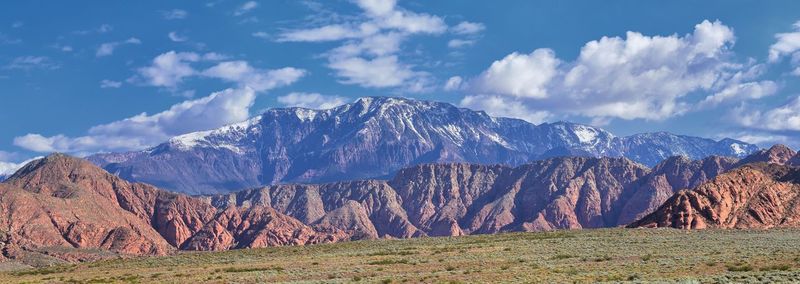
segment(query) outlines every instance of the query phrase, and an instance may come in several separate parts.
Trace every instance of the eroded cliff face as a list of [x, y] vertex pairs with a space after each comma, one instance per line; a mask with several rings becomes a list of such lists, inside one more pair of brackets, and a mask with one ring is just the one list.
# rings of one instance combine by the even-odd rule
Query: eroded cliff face
[[683, 190], [667, 200], [657, 211], [632, 224], [628, 227], [669, 227], [685, 229], [724, 228], [757, 228], [794, 227], [798, 225], [800, 212], [798, 205], [800, 190], [800, 173], [798, 169], [774, 163], [759, 163], [745, 165], [724, 174], [691, 190]]
[[[652, 169], [624, 158], [556, 157], [516, 167], [459, 163], [425, 164], [402, 169], [390, 180], [369, 180], [314, 184], [275, 185], [227, 194], [195, 197], [164, 191], [146, 184], [127, 182], [81, 159], [56, 154], [29, 164], [0, 185], [0, 214], [8, 217], [0, 220], [0, 239], [5, 257], [13, 258], [25, 253], [42, 253], [68, 260], [86, 260], [98, 257], [80, 251], [88, 248], [128, 255], [163, 255], [179, 250], [220, 250], [382, 238], [406, 238], [426, 236], [450, 236], [504, 232], [611, 227], [627, 224], [644, 217], [630, 226], [693, 228], [765, 228], [796, 225], [798, 171], [790, 166], [797, 155], [781, 147], [774, 147], [747, 158], [762, 163], [744, 164], [728, 158], [712, 157], [695, 161], [679, 157], [669, 158]], [[52, 247], [74, 248], [59, 253], [48, 251]]]
[[[4, 231], [3, 250], [5, 257], [14, 258], [26, 253], [40, 253], [68, 260], [86, 260], [97, 256], [85, 253], [85, 249], [100, 249], [123, 255], [163, 255], [171, 253], [180, 248], [203, 249], [231, 248], [223, 245], [205, 246], [191, 245], [199, 242], [213, 224], [226, 224], [220, 235], [229, 234], [238, 247], [256, 247], [276, 245], [312, 243], [335, 240], [326, 235], [319, 235], [311, 228], [292, 218], [276, 212], [269, 207], [235, 208], [220, 210], [201, 199], [163, 191], [145, 184], [130, 183], [112, 175], [84, 160], [59, 154], [54, 154], [46, 158], [30, 163], [0, 185], [0, 212], [5, 218], [0, 219], [0, 230]], [[75, 250], [50, 250], [51, 247], [64, 247]]]
[[616, 225], [625, 225], [637, 220], [654, 211], [669, 198], [682, 189], [692, 188], [709, 180], [734, 167], [736, 163], [736, 159], [713, 156], [700, 160], [691, 160], [685, 157], [671, 157], [655, 167], [648, 174], [637, 181], [636, 189], [631, 197], [627, 199], [622, 209]]
[[427, 164], [403, 169], [390, 181], [377, 180], [334, 183], [319, 185], [285, 185], [266, 187], [232, 194], [209, 197], [211, 203], [218, 207], [268, 205], [283, 213], [320, 228], [322, 223], [329, 233], [338, 230], [360, 232], [357, 238], [387, 237], [402, 238], [421, 236], [446, 236], [507, 231], [530, 231], [575, 228], [591, 228], [615, 226], [625, 198], [633, 194], [637, 188], [635, 182], [648, 173], [647, 168], [624, 158], [596, 158], [575, 157], [571, 158], [555, 158], [514, 168], [500, 165], [444, 164]]

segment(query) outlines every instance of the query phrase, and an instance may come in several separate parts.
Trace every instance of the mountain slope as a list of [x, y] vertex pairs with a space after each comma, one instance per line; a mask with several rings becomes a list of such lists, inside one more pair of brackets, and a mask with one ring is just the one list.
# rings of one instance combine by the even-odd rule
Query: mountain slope
[[315, 110], [299, 108], [272, 109], [248, 121], [212, 130], [178, 136], [165, 143], [144, 151], [90, 156], [90, 161], [127, 180], [146, 182], [166, 189], [193, 194], [211, 194], [279, 183], [313, 183], [372, 178], [390, 177], [402, 168], [419, 164], [461, 162], [481, 164], [504, 164], [515, 166], [539, 159], [561, 156], [594, 156], [627, 157], [651, 167], [671, 155], [685, 155], [695, 160], [713, 155], [742, 157], [758, 149], [753, 145], [729, 139], [720, 141], [662, 133], [643, 134], [626, 137], [617, 137], [599, 128], [563, 122], [534, 125], [518, 119], [490, 117], [483, 112], [460, 108], [444, 103], [397, 98], [365, 97], [353, 103], [326, 110]]
[[718, 177], [691, 190], [681, 191], [665, 202], [657, 211], [630, 225], [630, 227], [669, 227], [685, 229], [724, 228], [754, 228], [797, 227], [800, 223], [800, 169], [773, 163], [756, 163], [742, 166]]
[[[280, 185], [270, 186], [233, 193], [205, 197], [217, 208], [236, 206], [244, 207], [262, 205], [272, 207], [307, 224], [325, 224], [330, 232], [342, 239], [355, 239], [384, 237], [403, 238], [419, 236], [452, 236], [510, 231], [540, 231], [544, 230], [613, 227], [656, 210], [658, 199], [666, 200], [671, 194], [688, 185], [705, 181], [733, 163], [730, 159], [715, 157], [695, 162], [684, 158], [672, 158], [652, 172], [642, 165], [623, 158], [564, 157], [537, 161], [517, 167], [456, 163], [419, 165], [402, 169], [389, 181], [373, 180], [322, 184]], [[667, 179], [672, 182], [654, 183], [643, 181]]]
[[621, 210], [617, 225], [625, 225], [637, 220], [654, 211], [677, 192], [682, 189], [692, 188], [714, 178], [732, 168], [736, 165], [736, 159], [714, 156], [699, 160], [691, 160], [683, 156], [669, 158], [654, 167], [648, 174], [637, 181], [636, 189], [632, 196], [626, 200], [625, 206]]
[[[85, 251], [95, 249], [123, 255], [166, 255], [180, 248], [206, 250], [311, 243], [333, 240], [326, 234], [317, 234], [314, 230], [298, 221], [265, 207], [238, 208], [234, 207], [220, 210], [201, 199], [164, 191], [145, 184], [127, 182], [84, 160], [59, 154], [54, 154], [45, 158], [31, 162], [0, 185], [0, 225], [4, 237], [0, 250], [6, 258], [21, 258], [29, 254], [47, 255], [68, 260], [92, 259], [97, 256]], [[193, 245], [202, 241], [209, 227], [220, 223], [228, 224], [220, 230], [232, 237], [232, 242], [211, 246], [199, 246]], [[237, 221], [225, 223], [231, 216]]]

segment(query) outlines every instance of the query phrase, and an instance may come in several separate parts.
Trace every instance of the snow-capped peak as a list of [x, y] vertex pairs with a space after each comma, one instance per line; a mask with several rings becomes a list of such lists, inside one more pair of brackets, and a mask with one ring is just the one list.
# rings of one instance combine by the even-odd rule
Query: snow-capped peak
[[598, 132], [596, 129], [582, 125], [577, 125], [573, 128], [573, 132], [582, 144], [596, 144], [598, 136]]
[[206, 147], [227, 149], [240, 154], [243, 151], [237, 145], [239, 140], [246, 135], [248, 131], [257, 131], [252, 127], [259, 124], [261, 120], [261, 116], [257, 116], [246, 121], [227, 125], [213, 130], [201, 131], [189, 133], [174, 137], [169, 140], [169, 145], [176, 149], [187, 151], [197, 147]]

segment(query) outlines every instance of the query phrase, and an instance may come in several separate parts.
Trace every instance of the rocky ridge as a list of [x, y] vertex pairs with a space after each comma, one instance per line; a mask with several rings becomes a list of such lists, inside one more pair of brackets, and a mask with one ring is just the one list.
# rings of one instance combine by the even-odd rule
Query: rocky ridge
[[695, 160], [714, 155], [741, 158], [757, 150], [757, 146], [730, 139], [714, 140], [661, 132], [618, 137], [600, 128], [567, 122], [546, 123], [535, 125], [522, 120], [490, 116], [483, 112], [461, 108], [445, 103], [398, 98], [364, 97], [353, 103], [326, 110], [295, 108], [271, 109], [252, 119], [213, 130], [197, 132], [175, 137], [164, 143], [143, 151], [100, 154], [89, 157], [90, 161], [127, 180], [149, 183], [167, 190], [192, 194], [214, 194], [267, 185], [291, 183], [322, 183], [360, 179], [389, 178], [404, 168], [420, 164], [439, 163], [503, 164], [515, 167], [537, 160], [561, 156], [624, 157], [648, 166], [653, 166], [672, 156], [683, 155]]

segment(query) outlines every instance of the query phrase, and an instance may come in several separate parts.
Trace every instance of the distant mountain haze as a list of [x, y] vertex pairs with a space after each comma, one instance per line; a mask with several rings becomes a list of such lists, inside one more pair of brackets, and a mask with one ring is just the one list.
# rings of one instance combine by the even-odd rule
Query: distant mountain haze
[[364, 97], [353, 103], [326, 110], [316, 110], [301, 108], [274, 108], [247, 121], [212, 130], [177, 136], [162, 144], [143, 151], [99, 154], [88, 157], [90, 161], [127, 180], [149, 183], [168, 190], [192, 194], [215, 194], [259, 186], [286, 183], [313, 183], [391, 177], [402, 168], [425, 163], [449, 163], [504, 164], [513, 167], [537, 160], [560, 156], [625, 157], [647, 166], [653, 166], [670, 156], [683, 155], [695, 160], [714, 155], [741, 158], [757, 150], [757, 146], [732, 139], [715, 140], [660, 132], [618, 137], [600, 128], [566, 122], [547, 123], [536, 126], [523, 120], [488, 116], [485, 112], [456, 107], [447, 103], [388, 97]]

